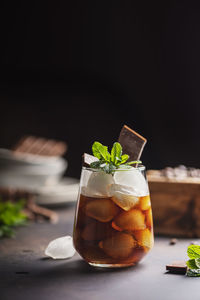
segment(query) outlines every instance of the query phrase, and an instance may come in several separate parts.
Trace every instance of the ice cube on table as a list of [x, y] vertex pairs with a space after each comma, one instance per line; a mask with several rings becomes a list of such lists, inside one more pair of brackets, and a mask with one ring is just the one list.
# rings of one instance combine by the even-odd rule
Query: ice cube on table
[[134, 193], [134, 189], [131, 187], [130, 187], [123, 185], [118, 184], [114, 184], [110, 186], [110, 191], [112, 195], [112, 200], [120, 207], [126, 211], [127, 211], [134, 207], [139, 201], [139, 197], [135, 196]]
[[134, 195], [138, 197], [148, 195], [149, 193], [148, 185], [142, 173], [137, 169], [132, 167], [130, 170], [124, 170], [116, 171], [114, 175], [114, 180], [116, 185], [117, 184], [131, 188], [132, 192], [132, 195]]
[[102, 171], [96, 171], [98, 172], [93, 172], [90, 176], [87, 185], [87, 196], [91, 195], [90, 196], [92, 197], [97, 196], [103, 196], [107, 197], [111, 196], [110, 191], [110, 185], [114, 183], [114, 181], [113, 176]]
[[71, 236], [64, 236], [54, 240], [49, 243], [45, 251], [45, 255], [52, 257], [54, 259], [64, 259], [72, 257], [75, 253], [76, 251], [73, 246], [73, 241]]

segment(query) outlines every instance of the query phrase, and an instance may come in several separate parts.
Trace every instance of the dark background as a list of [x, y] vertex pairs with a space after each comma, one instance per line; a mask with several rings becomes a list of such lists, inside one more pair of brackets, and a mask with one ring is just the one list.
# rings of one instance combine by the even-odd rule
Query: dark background
[[92, 141], [97, 140], [111, 146], [117, 139], [122, 126], [126, 124], [147, 138], [148, 142], [143, 153], [142, 159], [147, 168], [160, 168], [182, 164], [200, 168], [199, 110], [200, 110], [200, 10], [198, 1], [124, 1], [50, 1], [46, 2], [28, 1], [2, 1], [0, 12], [1, 33], [0, 99], [0, 147], [10, 147], [22, 134], [32, 134], [67, 141], [69, 148], [66, 157], [69, 162], [67, 175], [78, 177], [80, 173], [81, 153], [90, 151]]

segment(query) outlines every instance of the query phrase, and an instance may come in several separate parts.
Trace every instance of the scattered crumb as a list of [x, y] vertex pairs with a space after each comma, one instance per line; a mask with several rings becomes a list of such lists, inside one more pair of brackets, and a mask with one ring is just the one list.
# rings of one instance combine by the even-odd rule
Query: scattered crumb
[[169, 243], [171, 245], [175, 245], [177, 243], [177, 239], [176, 238], [172, 238]]

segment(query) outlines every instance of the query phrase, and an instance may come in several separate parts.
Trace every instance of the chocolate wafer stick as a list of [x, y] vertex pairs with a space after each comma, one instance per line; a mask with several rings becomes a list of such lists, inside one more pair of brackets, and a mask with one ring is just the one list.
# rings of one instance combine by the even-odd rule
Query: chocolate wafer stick
[[124, 125], [120, 133], [118, 141], [122, 145], [123, 151], [123, 153], [125, 153], [129, 155], [129, 161], [132, 161], [139, 160], [141, 156], [143, 149], [147, 141], [146, 139], [136, 132], [130, 128], [128, 126]]
[[35, 138], [31, 136], [25, 136], [21, 138], [17, 143], [17, 144], [12, 147], [12, 150], [18, 152], [26, 152], [24, 153], [28, 152], [29, 148], [30, 148], [30, 144], [34, 144], [35, 140]]
[[[21, 148], [21, 152], [29, 153], [34, 154], [38, 154], [40, 150], [43, 146], [45, 143], [46, 145], [46, 140], [41, 138], [29, 137], [28, 136], [27, 140], [24, 140], [24, 144], [22, 143], [20, 147]], [[24, 146], [25, 143], [25, 148]], [[19, 153], [19, 148], [18, 151]]]
[[49, 147], [49, 155], [54, 156], [56, 153], [56, 156], [61, 156], [65, 153], [67, 149], [67, 145], [63, 142], [54, 142], [54, 146], [53, 147]]
[[61, 156], [66, 152], [67, 148], [67, 147], [66, 143], [58, 141], [42, 138], [31, 136], [24, 136], [26, 137], [22, 137], [19, 141], [12, 149], [15, 153], [23, 153], [47, 156]]

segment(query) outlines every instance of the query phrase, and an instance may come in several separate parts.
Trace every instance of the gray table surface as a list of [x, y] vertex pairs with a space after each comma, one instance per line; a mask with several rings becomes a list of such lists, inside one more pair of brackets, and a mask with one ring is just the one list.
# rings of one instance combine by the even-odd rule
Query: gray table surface
[[200, 240], [194, 239], [179, 239], [176, 245], [170, 247], [169, 242], [170, 238], [156, 238], [154, 248], [137, 266], [121, 269], [116, 269], [104, 270], [92, 268], [84, 262], [78, 254], [68, 260], [53, 260], [45, 257], [44, 250], [50, 240], [65, 235], [71, 235], [73, 226], [74, 206], [57, 209], [60, 217], [58, 224], [41, 223], [43, 224], [35, 223], [18, 229], [15, 239], [6, 239], [0, 240], [0, 299], [5, 300], [17, 299], [21, 300], [28, 299], [47, 300], [73, 299], [77, 300], [82, 299], [93, 300], [120, 299], [127, 300], [132, 299], [142, 300], [147, 299], [152, 300], [195, 299], [200, 299], [200, 278], [190, 278], [183, 275], [177, 275], [167, 274], [165, 270], [165, 265], [175, 260], [187, 260], [186, 250], [191, 241], [200, 243]]

